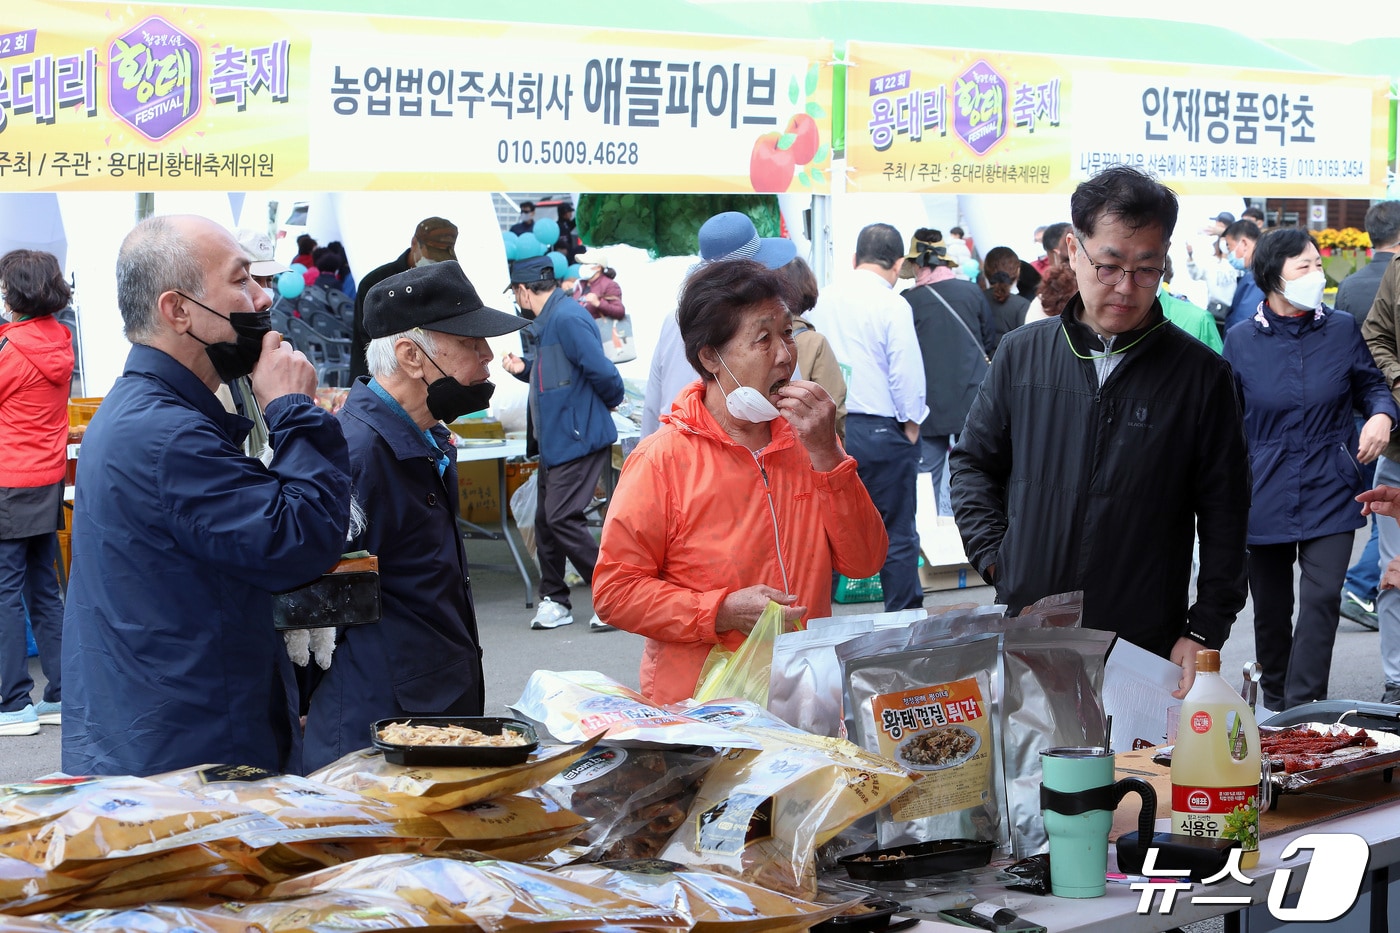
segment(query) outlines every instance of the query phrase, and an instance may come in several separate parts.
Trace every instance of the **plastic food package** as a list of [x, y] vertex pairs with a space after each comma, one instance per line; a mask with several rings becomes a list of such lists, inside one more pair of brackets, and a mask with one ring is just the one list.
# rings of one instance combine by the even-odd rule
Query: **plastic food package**
[[975, 635], [962, 640], [921, 646], [916, 626], [907, 649], [891, 651], [873, 649], [871, 635], [838, 647], [847, 681], [848, 708], [855, 722], [854, 735], [862, 748], [884, 756], [923, 775], [914, 789], [877, 817], [880, 848], [945, 839], [977, 839], [1005, 846], [1008, 837], [1000, 764], [1000, 729], [991, 686], [999, 664], [999, 635]]
[[510, 706], [516, 713], [540, 726], [561, 742], [579, 742], [591, 736], [605, 736], [610, 744], [627, 746], [668, 745], [758, 748], [757, 743], [746, 737], [653, 705], [638, 693], [597, 672], [585, 671], [556, 672], [536, 671], [529, 678], [520, 699]]
[[578, 865], [555, 869], [554, 874], [662, 905], [673, 906], [686, 916], [694, 933], [768, 933], [772, 931], [807, 928], [850, 908], [861, 900], [834, 904], [817, 904], [776, 892], [748, 882], [658, 859], [607, 862], [594, 865]]
[[529, 926], [533, 933], [586, 929], [605, 924], [683, 926], [686, 919], [674, 910], [618, 892], [592, 886], [523, 865], [496, 861], [469, 861], [444, 857], [397, 855], [365, 859], [281, 883], [263, 892], [270, 897], [332, 892], [390, 892], [451, 922], [472, 923], [489, 933]]
[[[74, 933], [260, 933], [262, 928], [250, 925], [244, 921], [213, 911], [168, 904], [152, 904], [119, 910], [98, 909], [38, 915], [28, 919], [52, 925], [43, 929], [70, 931]], [[0, 930], [10, 930], [5, 918], [0, 918]]]
[[711, 714], [731, 716], [737, 721], [745, 706], [752, 711], [750, 721], [737, 723], [735, 729], [761, 742], [762, 750], [734, 749], [720, 756], [707, 775], [684, 823], [661, 853], [663, 859], [730, 874], [786, 894], [808, 898], [816, 894], [816, 848], [858, 819], [893, 801], [914, 782], [910, 774], [890, 761], [867, 753], [845, 740], [811, 735], [774, 722], [767, 713], [749, 704], [728, 704], [728, 710], [716, 710], [710, 705]]
[[1003, 760], [1013, 853], [1018, 859], [1047, 850], [1048, 844], [1040, 802], [1041, 768], [1040, 750], [1051, 747], [1104, 745], [1106, 728], [1102, 697], [1106, 656], [1115, 636], [1111, 631], [1074, 628], [1015, 628], [1004, 633], [1001, 711]]
[[[265, 814], [289, 830], [300, 831], [340, 827], [364, 827], [376, 833], [436, 835], [437, 826], [430, 821], [406, 819], [403, 813], [384, 802], [356, 792], [299, 776], [277, 774], [249, 766], [207, 765], [154, 776], [151, 780], [224, 804], [243, 806]], [[271, 840], [321, 838], [327, 834], [298, 832], [291, 834], [259, 834], [254, 843], [271, 844]]]
[[51, 910], [59, 904], [69, 900], [90, 882], [48, 871], [41, 867], [19, 859], [0, 856], [0, 915], [11, 914], [19, 915]]
[[442, 767], [414, 767], [389, 764], [377, 750], [367, 749], [349, 754], [310, 775], [310, 779], [386, 802], [408, 813], [429, 814], [455, 809], [495, 797], [517, 794], [538, 787], [585, 755], [599, 741], [596, 737], [579, 745], [541, 748], [522, 764], [492, 768]]
[[377, 931], [432, 927], [436, 930], [470, 930], [468, 925], [451, 925], [447, 919], [427, 908], [390, 892], [345, 891], [309, 894], [286, 900], [231, 902], [212, 907], [207, 912], [243, 925], [242, 929], [265, 930], [271, 933], [370, 933]]
[[527, 861], [541, 857], [572, 840], [590, 827], [588, 820], [552, 801], [516, 795], [493, 799], [434, 814], [434, 819], [443, 825], [451, 839], [443, 841], [456, 846], [468, 846], [491, 857], [515, 861]]
[[[49, 779], [5, 786], [0, 792], [0, 853], [54, 870], [72, 870], [88, 863], [120, 858], [133, 858], [235, 835], [239, 830], [272, 823], [249, 807], [206, 800], [181, 790], [138, 777]], [[96, 874], [107, 874], [111, 866], [97, 866]]]
[[579, 838], [584, 860], [654, 858], [682, 822], [708, 769], [716, 758], [710, 750], [654, 749], [628, 749], [601, 744], [577, 762], [538, 789], [536, 793], [594, 822]]

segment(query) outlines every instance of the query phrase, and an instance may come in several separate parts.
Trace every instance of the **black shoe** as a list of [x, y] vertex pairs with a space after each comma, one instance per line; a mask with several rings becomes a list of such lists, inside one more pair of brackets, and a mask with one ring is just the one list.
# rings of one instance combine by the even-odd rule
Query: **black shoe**
[[1384, 689], [1381, 702], [1385, 704], [1400, 704], [1400, 684], [1386, 683]]

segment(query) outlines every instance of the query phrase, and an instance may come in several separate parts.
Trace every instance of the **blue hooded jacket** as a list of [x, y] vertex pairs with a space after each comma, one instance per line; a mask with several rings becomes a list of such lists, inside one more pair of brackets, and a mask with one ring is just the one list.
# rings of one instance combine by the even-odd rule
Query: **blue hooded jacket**
[[530, 382], [529, 407], [541, 460], [548, 468], [566, 463], [612, 445], [618, 436], [610, 411], [624, 400], [623, 382], [615, 364], [604, 353], [598, 326], [586, 309], [556, 288], [529, 329], [536, 341], [533, 359], [526, 358], [526, 370], [517, 377]]
[[1354, 530], [1366, 523], [1355, 497], [1365, 485], [1356, 456], [1359, 441], [1352, 412], [1354, 408], [1369, 416], [1387, 414], [1395, 426], [1400, 414], [1351, 314], [1324, 307], [1298, 317], [1284, 318], [1266, 306], [1227, 333], [1222, 356], [1232, 365], [1244, 402], [1244, 420], [1254, 480], [1248, 532], [1249, 545], [1291, 543]]
[[272, 594], [305, 584], [330, 568], [343, 552], [349, 517], [350, 477], [346, 442], [337, 420], [302, 394], [286, 395], [271, 402], [264, 413], [275, 455], [270, 468], [240, 450], [252, 422], [224, 410], [215, 396], [189, 369], [159, 349], [133, 346], [123, 374], [97, 411], [82, 443], [73, 519], [73, 563], [64, 621], [62, 766], [69, 774], [151, 774], [206, 763], [252, 765], [277, 772], [300, 770], [300, 739], [291, 662], [272, 620]]

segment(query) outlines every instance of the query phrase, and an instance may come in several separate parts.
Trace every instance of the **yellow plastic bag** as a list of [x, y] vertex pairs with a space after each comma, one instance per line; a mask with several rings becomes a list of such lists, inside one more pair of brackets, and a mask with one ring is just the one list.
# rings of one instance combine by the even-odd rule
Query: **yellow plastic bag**
[[784, 631], [783, 608], [771, 599], [740, 647], [732, 652], [718, 644], [712, 648], [702, 669], [694, 698], [703, 702], [729, 698], [745, 699], [766, 708], [768, 700], [773, 651], [777, 636]]

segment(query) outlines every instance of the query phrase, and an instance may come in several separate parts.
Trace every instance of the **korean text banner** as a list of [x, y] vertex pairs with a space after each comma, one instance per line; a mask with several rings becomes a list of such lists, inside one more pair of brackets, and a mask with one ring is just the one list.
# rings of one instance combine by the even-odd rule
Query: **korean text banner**
[[1388, 83], [1385, 79], [966, 50], [908, 47], [852, 41], [848, 47], [846, 150], [850, 191], [1065, 193], [1109, 165], [1123, 163], [1147, 170], [1181, 193], [1364, 198], [1381, 195], [1385, 187]]
[[543, 32], [536, 26], [416, 18], [49, 0], [6, 0], [0, 13], [0, 190], [306, 189], [337, 190], [552, 190], [676, 192], [829, 191], [832, 47], [830, 41], [789, 41], [584, 29]]

